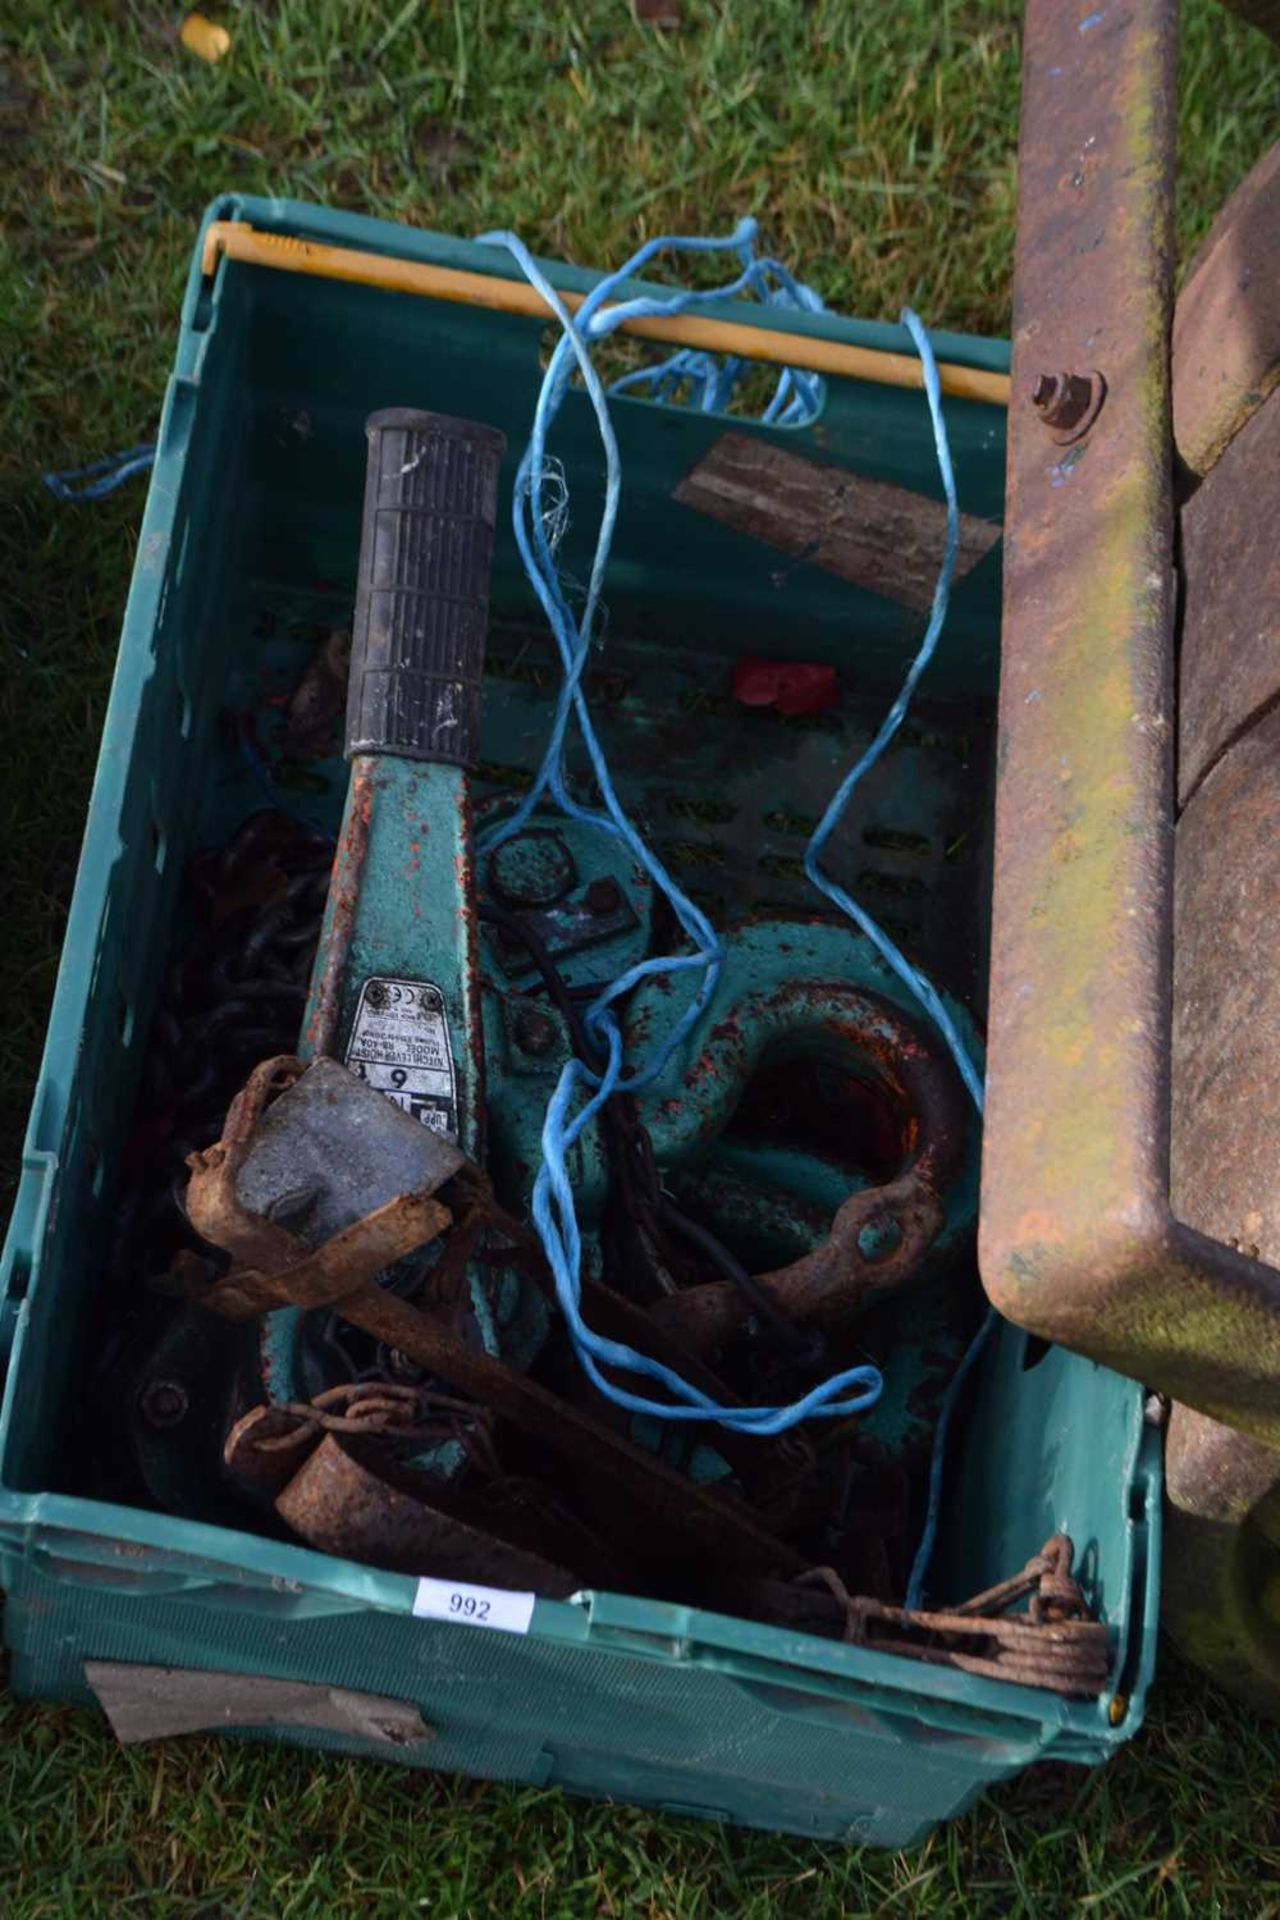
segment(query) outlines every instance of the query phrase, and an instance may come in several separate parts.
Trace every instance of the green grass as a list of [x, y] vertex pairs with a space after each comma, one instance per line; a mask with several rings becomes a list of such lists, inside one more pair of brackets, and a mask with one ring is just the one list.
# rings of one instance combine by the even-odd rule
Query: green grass
[[1220, 1702], [1187, 1670], [1169, 1669], [1144, 1733], [1101, 1773], [1045, 1766], [994, 1792], [979, 1809], [904, 1855], [823, 1846], [570, 1800], [559, 1793], [435, 1779], [368, 1763], [196, 1739], [153, 1749], [116, 1750], [85, 1715], [15, 1703], [0, 1707], [0, 1854], [13, 1918], [131, 1912], [212, 1920], [425, 1915], [632, 1916], [668, 1920], [718, 1913], [741, 1920], [824, 1920], [846, 1915], [954, 1916], [1173, 1916], [1184, 1920], [1280, 1913], [1280, 1815], [1275, 1782], [1280, 1736]]
[[[0, 106], [0, 362], [0, 567], [4, 580], [0, 659], [0, 812], [7, 904], [2, 986], [10, 1033], [0, 1069], [0, 1163], [12, 1173], [48, 1006], [142, 497], [140, 484], [94, 509], [56, 506], [37, 476], [146, 436], [157, 416], [197, 214], [218, 188], [287, 193], [463, 232], [510, 224], [542, 252], [608, 265], [650, 232], [728, 226], [743, 210], [759, 214], [767, 242], [844, 311], [891, 317], [907, 299], [934, 323], [998, 333], [1008, 328], [1021, 9], [1007, 0], [684, 0], [684, 27], [667, 37], [634, 25], [625, 0], [268, 1], [219, 10], [234, 35], [231, 57], [211, 69], [174, 44], [179, 10], [159, 0], [4, 0], [0, 21], [10, 59]], [[7, 1916], [108, 1913], [246, 1915], [517, 1914], [1280, 1914], [1280, 1736], [1225, 1704], [1170, 1655], [1145, 1732], [1102, 1774], [1040, 1769], [909, 1855], [884, 1856], [705, 1829], [537, 1793], [436, 1782], [341, 1760], [192, 1741], [154, 1752], [118, 1752], [85, 1716], [0, 1702], [0, 1891]], [[1218, 205], [1275, 132], [1280, 73], [1262, 41], [1203, 0], [1187, 0], [1181, 64], [1179, 249], [1184, 260]]]

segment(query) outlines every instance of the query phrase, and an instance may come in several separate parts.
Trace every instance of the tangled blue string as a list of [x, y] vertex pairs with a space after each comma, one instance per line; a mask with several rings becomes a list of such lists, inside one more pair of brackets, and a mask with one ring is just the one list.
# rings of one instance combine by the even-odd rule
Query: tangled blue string
[[[617, 797], [580, 685], [595, 625], [619, 505], [622, 468], [605, 390], [591, 359], [591, 345], [635, 317], [673, 314], [760, 288], [776, 264], [754, 260], [755, 221], [743, 220], [732, 235], [719, 238], [663, 236], [646, 243], [616, 272], [598, 283], [573, 317], [523, 243], [511, 232], [485, 234], [483, 243], [508, 249], [562, 327], [539, 392], [528, 444], [517, 471], [513, 503], [514, 533], [526, 572], [551, 628], [564, 671], [544, 760], [531, 786], [511, 814], [481, 839], [486, 851], [519, 832], [546, 795], [566, 814], [621, 839], [668, 901], [694, 951], [648, 958], [602, 989], [585, 1012], [585, 1027], [605, 1064], [598, 1073], [576, 1057], [565, 1065], [545, 1116], [532, 1210], [579, 1362], [601, 1393], [626, 1410], [668, 1421], [710, 1421], [756, 1436], [774, 1435], [810, 1417], [843, 1417], [869, 1409], [882, 1391], [881, 1375], [869, 1364], [847, 1369], [787, 1406], [725, 1407], [649, 1356], [595, 1333], [581, 1317], [581, 1238], [567, 1164], [568, 1152], [613, 1094], [649, 1086], [703, 1015], [716, 989], [722, 962], [722, 945], [706, 917], [682, 891], [630, 821]], [[928, 631], [887, 725], [841, 786], [811, 843], [812, 878], [865, 929], [908, 985], [941, 1014], [949, 1044], [963, 1057], [962, 1044], [934, 991], [860, 909], [820, 872], [816, 862], [854, 786], [891, 738], [938, 639], [945, 616], [958, 536], [958, 516], [932, 352], [914, 314], [912, 334], [925, 360], [926, 383], [948, 501], [948, 541]], [[595, 412], [605, 459], [604, 494], [591, 569], [580, 616], [557, 567], [556, 548], [565, 520], [564, 472], [548, 457], [547, 440], [576, 368]], [[615, 1003], [647, 977], [693, 968], [703, 975], [693, 1000], [649, 1057], [626, 1072]], [[709, 291], [614, 298], [657, 253], [736, 253], [742, 270], [728, 285]], [[585, 808], [569, 791], [564, 754], [570, 722], [575, 720], [596, 781], [601, 807]], [[785, 373], [775, 394], [776, 419], [814, 396]], [[603, 1367], [655, 1382], [673, 1397], [663, 1402], [619, 1385], [604, 1374]], [[703, 396], [724, 397], [717, 373], [699, 371]], [[672, 388], [657, 369], [652, 384], [666, 393]], [[641, 383], [630, 375], [612, 389]], [[789, 276], [778, 285], [799, 290]], [[971, 1064], [966, 1083], [978, 1084]]]
[[805, 873], [812, 883], [858, 926], [902, 982], [926, 1010], [943, 1037], [980, 1115], [984, 1107], [983, 1082], [953, 1021], [931, 981], [911, 964], [892, 940], [848, 892], [823, 872], [820, 862], [825, 845], [841, 819], [856, 785], [879, 759], [901, 725], [918, 682], [933, 656], [947, 616], [959, 538], [958, 502], [935, 357], [926, 331], [914, 311], [904, 308], [901, 317], [919, 353], [933, 431], [937, 460], [946, 499], [946, 539], [925, 634], [899, 691], [874, 738], [843, 779], [808, 843], [804, 861]]
[[[93, 501], [107, 496], [136, 474], [149, 468], [154, 462], [156, 448], [154, 443], [141, 443], [109, 455], [83, 466], [66, 470], [42, 473], [43, 483], [56, 498], [65, 502]], [[73, 487], [70, 482], [85, 480], [85, 485]]]
[[[925, 1009], [941, 1033], [980, 1115], [984, 1109], [984, 1089], [980, 1073], [932, 982], [915, 968], [874, 919], [842, 888], [823, 872], [820, 862], [825, 845], [841, 819], [856, 785], [879, 758], [903, 722], [916, 686], [934, 654], [946, 619], [959, 537], [958, 501], [934, 353], [924, 326], [913, 311], [905, 308], [901, 315], [920, 356], [939, 469], [946, 499], [947, 517], [945, 546], [925, 633], [900, 690], [873, 739], [841, 783], [808, 843], [804, 863], [807, 877], [856, 924]], [[949, 1429], [960, 1393], [999, 1316], [988, 1308], [959, 1364], [942, 1403], [933, 1439], [925, 1520], [910, 1575], [905, 1604], [912, 1609], [920, 1607], [939, 1528]]]
[[[741, 380], [751, 363], [739, 356], [720, 356], [693, 349], [681, 349], [661, 362], [635, 370], [614, 380], [607, 391], [613, 395], [645, 389], [650, 400], [665, 404], [678, 400], [695, 411], [728, 412]], [[780, 262], [770, 259], [755, 260], [753, 244], [739, 250], [744, 269], [744, 289], [768, 305], [795, 311], [823, 312], [823, 302], [814, 289], [796, 280]], [[825, 384], [820, 375], [795, 369], [782, 369], [771, 398], [760, 417], [764, 424], [806, 426], [821, 412]]]

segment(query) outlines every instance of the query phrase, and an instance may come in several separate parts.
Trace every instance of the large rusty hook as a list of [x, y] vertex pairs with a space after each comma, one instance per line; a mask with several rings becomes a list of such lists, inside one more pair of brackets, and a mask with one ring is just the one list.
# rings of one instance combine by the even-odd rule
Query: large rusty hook
[[[857, 1314], [869, 1296], [901, 1284], [915, 1273], [945, 1221], [942, 1193], [960, 1163], [967, 1115], [958, 1079], [949, 1061], [910, 1020], [879, 995], [843, 983], [803, 980], [754, 995], [714, 1027], [684, 1077], [686, 1088], [742, 1085], [763, 1058], [788, 1050], [844, 1057], [885, 1091], [902, 1121], [904, 1163], [889, 1182], [852, 1195], [838, 1210], [826, 1241], [787, 1267], [759, 1277], [759, 1283], [789, 1318], [837, 1329]], [[748, 1301], [727, 1281], [690, 1288], [652, 1305], [651, 1316], [693, 1352], [705, 1356], [742, 1328], [751, 1313]]]

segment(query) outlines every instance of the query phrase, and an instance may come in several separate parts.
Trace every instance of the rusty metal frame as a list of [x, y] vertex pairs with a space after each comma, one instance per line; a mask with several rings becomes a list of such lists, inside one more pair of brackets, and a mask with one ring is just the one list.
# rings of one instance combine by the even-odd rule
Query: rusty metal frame
[[[1008, 477], [989, 1070], [980, 1249], [987, 1292], [1005, 1315], [1270, 1442], [1280, 1441], [1280, 1273], [1176, 1221], [1169, 1198], [1175, 611], [1169, 366], [1176, 34], [1174, 0], [1133, 0], [1086, 15], [1055, 0], [1030, 0], [1026, 14]], [[1107, 395], [1089, 432], [1065, 449], [1049, 436], [1031, 398], [1042, 374], [1101, 371]]]

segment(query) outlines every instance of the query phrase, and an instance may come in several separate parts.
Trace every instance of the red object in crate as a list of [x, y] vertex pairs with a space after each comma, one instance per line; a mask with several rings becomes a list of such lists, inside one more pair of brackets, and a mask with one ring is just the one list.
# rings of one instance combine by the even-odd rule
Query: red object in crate
[[784, 715], [812, 714], [826, 710], [838, 704], [839, 694], [835, 668], [827, 664], [768, 660], [755, 657], [741, 657], [734, 667], [733, 690], [735, 699], [747, 706], [771, 706]]

